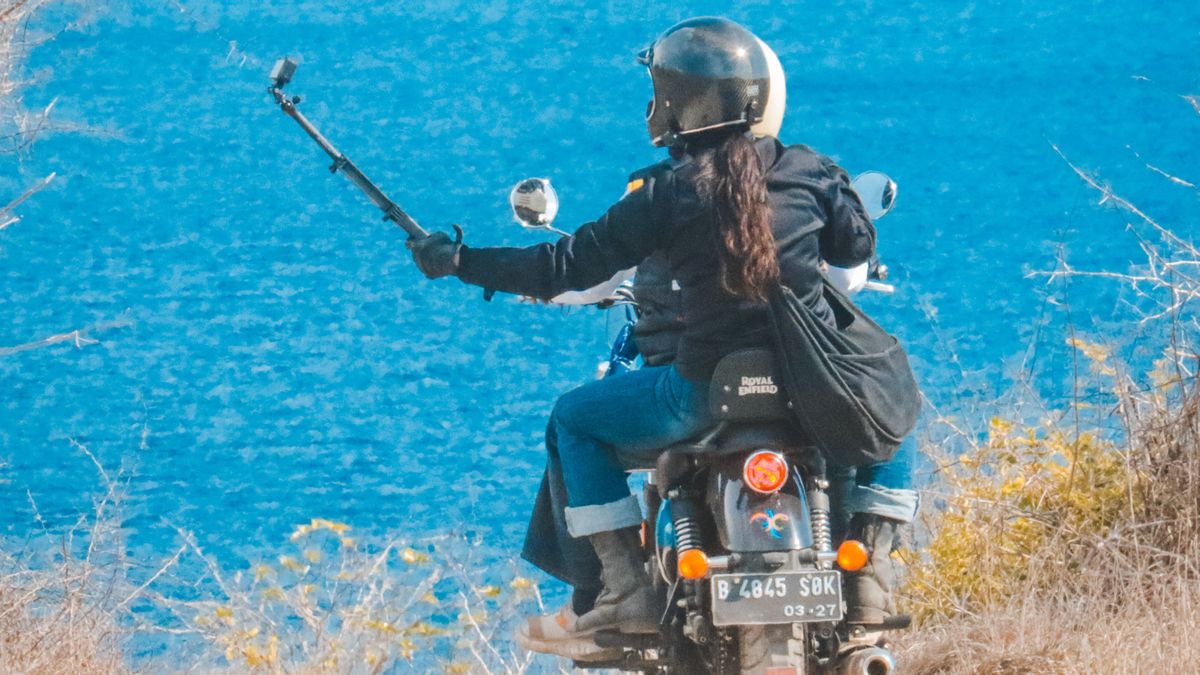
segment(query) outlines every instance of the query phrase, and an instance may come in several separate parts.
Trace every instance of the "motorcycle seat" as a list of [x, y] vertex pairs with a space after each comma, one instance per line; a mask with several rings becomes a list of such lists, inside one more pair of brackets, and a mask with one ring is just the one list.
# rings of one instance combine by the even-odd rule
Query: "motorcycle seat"
[[809, 445], [791, 422], [790, 403], [782, 388], [774, 353], [768, 349], [745, 349], [725, 355], [716, 366], [709, 387], [709, 413], [716, 424], [690, 440], [663, 448], [659, 451], [655, 465], [660, 482], [666, 479], [668, 483], [698, 466], [728, 455], [756, 449], [773, 449], [788, 452], [800, 451]]
[[655, 468], [660, 491], [664, 491], [677, 484], [684, 477], [699, 467], [731, 455], [758, 449], [772, 449], [787, 453], [807, 452], [812, 447], [795, 427], [785, 422], [766, 422], [750, 424], [722, 424], [706, 433], [697, 441], [667, 447], [659, 453]]
[[715, 450], [719, 456], [749, 450], [767, 448], [785, 451], [798, 450], [810, 445], [801, 432], [792, 424], [780, 421], [752, 424], [731, 424], [716, 437]]

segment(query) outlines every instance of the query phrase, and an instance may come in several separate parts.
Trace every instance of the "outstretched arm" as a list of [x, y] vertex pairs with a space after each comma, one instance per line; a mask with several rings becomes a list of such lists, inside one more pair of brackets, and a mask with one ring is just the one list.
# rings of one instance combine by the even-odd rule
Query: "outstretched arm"
[[582, 226], [573, 234], [557, 241], [523, 248], [496, 247], [490, 248], [461, 247], [456, 274], [465, 282], [494, 290], [548, 299], [568, 291], [587, 289], [608, 280], [620, 271], [635, 266], [664, 244], [670, 228], [670, 191], [669, 178], [647, 180], [643, 186], [625, 196], [596, 221]]

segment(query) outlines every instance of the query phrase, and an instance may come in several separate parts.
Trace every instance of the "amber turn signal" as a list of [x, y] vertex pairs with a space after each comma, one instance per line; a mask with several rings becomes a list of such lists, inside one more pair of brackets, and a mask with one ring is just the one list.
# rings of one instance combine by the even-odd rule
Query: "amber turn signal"
[[845, 540], [839, 547], [837, 553], [837, 562], [839, 567], [846, 571], [857, 571], [865, 567], [868, 561], [868, 553], [865, 547], [861, 542], [854, 540]]
[[677, 566], [679, 574], [685, 579], [694, 580], [702, 579], [708, 574], [709, 568], [709, 562], [706, 555], [702, 550], [696, 549], [690, 549], [680, 554], [678, 560]]

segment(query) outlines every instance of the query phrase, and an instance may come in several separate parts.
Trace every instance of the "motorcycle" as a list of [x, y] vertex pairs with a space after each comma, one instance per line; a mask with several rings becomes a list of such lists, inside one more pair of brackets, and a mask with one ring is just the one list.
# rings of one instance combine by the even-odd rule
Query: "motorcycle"
[[[604, 631], [595, 637], [599, 646], [621, 648], [620, 659], [575, 664], [581, 668], [609, 668], [651, 674], [688, 673], [799, 675], [807, 673], [886, 675], [895, 670], [895, 659], [881, 634], [908, 626], [908, 617], [895, 617], [885, 625], [849, 625], [843, 620], [842, 573], [860, 570], [868, 560], [863, 543], [839, 538], [834, 530], [825, 461], [820, 452], [806, 445], [791, 425], [788, 401], [780, 386], [772, 351], [755, 349], [731, 353], [718, 364], [709, 389], [710, 413], [717, 424], [696, 440], [661, 449], [655, 468], [644, 471], [643, 495], [648, 515], [642, 527], [650, 574], [664, 602], [659, 634], [644, 637]], [[559, 200], [547, 179], [526, 179], [509, 196], [516, 219], [524, 228], [559, 233], [550, 225]], [[627, 281], [595, 306], [606, 309], [624, 308], [628, 319], [614, 341], [610, 357], [598, 371], [601, 377], [629, 370], [636, 356], [629, 339], [636, 316], [636, 300]], [[887, 213], [895, 203], [896, 185], [886, 174], [869, 171], [857, 177], [853, 185], [874, 221]], [[865, 289], [889, 293], [895, 288], [883, 282], [888, 270], [876, 259], [870, 263]]]
[[[842, 675], [889, 675], [896, 667], [882, 633], [908, 626], [908, 617], [898, 616], [884, 625], [849, 625], [843, 620], [842, 572], [862, 569], [868, 558], [862, 542], [838, 539], [830, 509], [829, 482], [822, 453], [806, 445], [790, 425], [787, 398], [779, 386], [774, 358], [770, 350], [747, 350], [727, 355], [717, 366], [709, 389], [714, 426], [695, 440], [662, 449], [654, 468], [644, 471], [644, 494], [648, 515], [642, 527], [648, 564], [663, 603], [659, 632], [656, 636], [600, 632], [595, 637], [600, 646], [620, 648], [619, 659], [576, 664], [582, 668], [610, 668], [656, 675], [709, 672], [721, 675], [835, 673]], [[326, 139], [299, 110], [300, 98], [283, 92], [297, 71], [297, 63], [286, 56], [273, 65], [267, 90], [273, 103], [297, 123], [333, 162], [329, 170], [345, 175], [392, 222], [414, 238], [428, 233]], [[548, 179], [530, 179], [519, 184], [510, 197], [518, 222], [531, 229], [563, 234], [551, 226], [558, 203]], [[891, 210], [896, 194], [895, 182], [880, 172], [868, 172], [855, 179], [854, 187], [874, 220]], [[603, 298], [592, 303], [607, 310], [622, 306], [630, 319], [636, 318], [636, 299], [618, 275]], [[601, 375], [609, 375], [635, 367], [627, 322]], [[888, 293], [885, 265], [873, 260], [865, 288]]]

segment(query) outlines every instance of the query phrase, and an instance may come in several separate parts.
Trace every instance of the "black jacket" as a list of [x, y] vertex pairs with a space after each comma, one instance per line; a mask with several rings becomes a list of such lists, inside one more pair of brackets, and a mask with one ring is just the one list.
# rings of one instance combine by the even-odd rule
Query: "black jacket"
[[[462, 248], [458, 276], [465, 282], [500, 291], [548, 299], [567, 290], [587, 289], [642, 261], [657, 251], [666, 255], [674, 280], [679, 284], [684, 328], [675, 365], [683, 376], [694, 381], [707, 381], [720, 358], [738, 349], [769, 346], [767, 305], [740, 299], [720, 287], [716, 223], [697, 191], [697, 163], [686, 160], [649, 167], [644, 184], [628, 193], [596, 221], [557, 241], [524, 248]], [[756, 148], [766, 168], [773, 227], [781, 270], [781, 281], [822, 316], [831, 313], [823, 298], [819, 263], [823, 259], [834, 265], [848, 267], [863, 263], [874, 253], [875, 231], [845, 172], [827, 158], [804, 146], [785, 147], [771, 137], [756, 141]]]
[[645, 364], [650, 366], [667, 365], [675, 362], [685, 325], [682, 307], [681, 291], [674, 281], [668, 260], [662, 252], [656, 252], [639, 265], [634, 278], [632, 290], [638, 305], [638, 320], [634, 327], [634, 335], [637, 348]]

